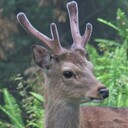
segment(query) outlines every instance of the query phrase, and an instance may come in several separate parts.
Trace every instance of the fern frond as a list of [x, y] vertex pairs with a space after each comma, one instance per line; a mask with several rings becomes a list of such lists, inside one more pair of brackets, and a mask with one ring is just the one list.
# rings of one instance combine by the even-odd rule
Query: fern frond
[[21, 114], [21, 111], [19, 106], [16, 102], [15, 98], [9, 93], [7, 89], [3, 89], [3, 93], [4, 97], [5, 105], [0, 107], [1, 110], [7, 115], [8, 115], [9, 118], [12, 124], [17, 128], [25, 128]]
[[32, 92], [30, 92], [31, 95], [38, 100], [42, 102], [44, 102], [44, 97], [39, 94]]

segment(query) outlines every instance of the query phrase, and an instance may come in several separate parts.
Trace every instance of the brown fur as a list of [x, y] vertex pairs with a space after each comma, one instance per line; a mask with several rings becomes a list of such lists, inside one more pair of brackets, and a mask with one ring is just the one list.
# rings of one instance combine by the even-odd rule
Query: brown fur
[[128, 128], [128, 109], [124, 108], [120, 108], [104, 107], [93, 107], [90, 106], [86, 107], [81, 107], [81, 115], [84, 116], [80, 119], [82, 119], [82, 123], [80, 123], [84, 126], [81, 128]]

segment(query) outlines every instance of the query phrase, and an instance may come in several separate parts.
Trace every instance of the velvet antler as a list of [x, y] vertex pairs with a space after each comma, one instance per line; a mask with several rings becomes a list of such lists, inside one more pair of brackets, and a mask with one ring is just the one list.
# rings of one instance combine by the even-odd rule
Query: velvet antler
[[34, 36], [42, 42], [51, 49], [51, 51], [55, 54], [59, 54], [61, 53], [63, 49], [61, 45], [60, 46], [60, 42], [58, 34], [57, 28], [55, 23], [52, 23], [50, 27], [52, 36], [52, 39], [48, 38], [48, 37], [37, 30], [33, 27], [27, 18], [25, 14], [21, 12], [21, 13], [18, 14], [17, 17], [18, 20], [25, 30]]
[[71, 31], [72, 37], [74, 42], [72, 46], [74, 48], [84, 48], [90, 37], [92, 32], [92, 25], [89, 23], [86, 24], [86, 28], [85, 32], [83, 36], [80, 35], [79, 28], [78, 14], [78, 10], [77, 3], [74, 1], [73, 1], [69, 3], [68, 2], [67, 6], [70, 22]]

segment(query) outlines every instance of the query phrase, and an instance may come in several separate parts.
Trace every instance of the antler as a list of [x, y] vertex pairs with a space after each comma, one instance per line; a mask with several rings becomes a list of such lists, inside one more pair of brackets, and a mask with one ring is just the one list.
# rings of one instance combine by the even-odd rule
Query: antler
[[20, 12], [17, 16], [17, 18], [19, 22], [25, 30], [34, 36], [42, 42], [51, 49], [54, 54], [59, 54], [61, 53], [63, 49], [61, 45], [60, 46], [60, 42], [57, 29], [56, 24], [52, 23], [50, 27], [52, 36], [52, 39], [48, 38], [48, 37], [37, 30], [33, 27], [27, 18], [25, 14], [21, 12], [21, 14]]
[[67, 7], [70, 21], [71, 31], [72, 37], [74, 42], [72, 46], [74, 48], [84, 48], [90, 37], [92, 32], [92, 25], [89, 23], [86, 24], [86, 28], [85, 32], [83, 36], [80, 35], [79, 28], [78, 14], [78, 10], [77, 3], [74, 1], [73, 1], [69, 3], [68, 2]]

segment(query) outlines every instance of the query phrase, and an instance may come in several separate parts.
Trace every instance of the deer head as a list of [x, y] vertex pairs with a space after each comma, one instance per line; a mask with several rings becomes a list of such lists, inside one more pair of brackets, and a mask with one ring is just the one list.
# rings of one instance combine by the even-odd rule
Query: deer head
[[41, 33], [32, 26], [24, 13], [19, 13], [17, 16], [18, 20], [25, 30], [34, 36], [42, 42], [49, 48], [47, 49], [38, 45], [34, 45], [32, 48], [33, 56], [35, 61], [37, 65], [43, 69], [43, 71], [45, 79], [45, 86], [47, 93], [47, 97], [49, 97], [52, 99], [60, 99], [64, 99], [70, 102], [75, 101], [76, 103], [83, 102], [93, 101], [98, 100], [102, 100], [107, 97], [108, 97], [108, 91], [96, 78], [93, 73], [93, 65], [86, 59], [86, 55], [85, 46], [87, 43], [91, 35], [92, 30], [92, 26], [89, 22], [86, 26], [86, 29], [84, 34], [85, 35], [81, 36], [79, 31], [78, 14], [78, 8], [76, 2], [73, 1], [69, 3], [68, 2], [67, 7], [70, 20], [71, 32], [74, 41], [70, 49], [66, 49], [61, 46], [60, 42], [56, 25], [53, 22], [50, 27], [52, 36], [52, 39], [48, 38], [48, 37]]

